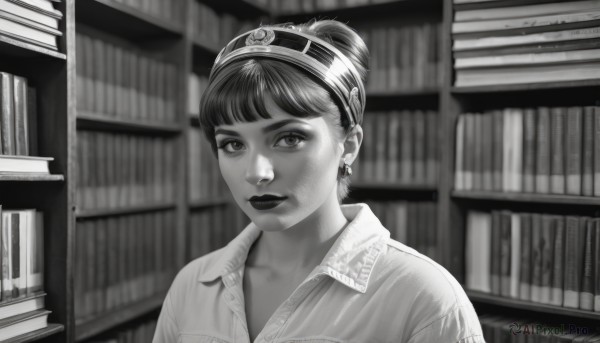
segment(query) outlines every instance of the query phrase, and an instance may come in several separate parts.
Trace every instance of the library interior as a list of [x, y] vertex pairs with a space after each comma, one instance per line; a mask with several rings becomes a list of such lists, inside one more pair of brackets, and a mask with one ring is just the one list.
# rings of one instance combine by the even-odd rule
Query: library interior
[[175, 276], [188, 262], [227, 245], [250, 221], [234, 201], [222, 176], [212, 149], [200, 128], [199, 105], [216, 56], [231, 39], [263, 24], [308, 22], [312, 19], [336, 19], [355, 29], [369, 47], [370, 59], [361, 151], [353, 167], [347, 203], [367, 203], [394, 239], [417, 250], [443, 266], [460, 283], [476, 310], [486, 342], [600, 342], [600, 0], [0, 0], [0, 342], [151, 343], [163, 301]]

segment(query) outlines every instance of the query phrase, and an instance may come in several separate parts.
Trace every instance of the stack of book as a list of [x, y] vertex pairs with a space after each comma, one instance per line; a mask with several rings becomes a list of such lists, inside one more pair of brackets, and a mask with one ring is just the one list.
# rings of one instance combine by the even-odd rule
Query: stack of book
[[0, 207], [0, 239], [2, 243], [0, 249], [1, 270], [0, 315], [0, 342], [23, 334], [45, 328], [47, 324], [47, 318], [50, 311], [45, 310], [45, 294], [43, 289], [44, 271], [44, 253], [43, 244], [44, 240], [43, 219], [42, 213], [33, 209], [15, 210], [7, 210]]
[[173, 167], [175, 163], [175, 141], [168, 138], [96, 131], [79, 131], [77, 149], [77, 185], [76, 200], [78, 208], [86, 210], [119, 208], [171, 203], [175, 201], [175, 179], [176, 171]]
[[225, 205], [215, 207], [199, 209], [190, 213], [190, 224], [188, 237], [189, 249], [191, 254], [190, 259], [196, 258], [223, 247], [239, 234], [250, 222], [247, 216], [234, 204], [223, 204]]
[[172, 63], [154, 57], [142, 51], [129, 46], [117, 44], [95, 37], [77, 32], [76, 38], [77, 54], [77, 106], [80, 111], [108, 117], [115, 117], [137, 121], [154, 122], [176, 122], [178, 108], [177, 101], [178, 88], [177, 73], [177, 67]]
[[104, 218], [81, 220], [77, 222], [77, 241], [75, 255], [75, 313], [78, 321], [87, 321], [96, 316], [143, 300], [155, 295], [165, 294], [180, 266], [177, 257], [177, 252], [181, 245], [177, 240], [179, 236], [173, 232], [173, 227], [176, 222], [176, 213], [172, 210]]
[[223, 181], [216, 157], [209, 143], [205, 138], [201, 130], [193, 126], [189, 131], [188, 141], [189, 145], [188, 152], [189, 171], [188, 175], [189, 181], [189, 200], [194, 201], [200, 201], [212, 199], [219, 197], [228, 192]]
[[426, 22], [417, 24], [392, 27], [388, 26], [375, 26], [357, 27], [358, 31], [365, 41], [371, 54], [369, 78], [367, 84], [367, 92], [381, 93], [399, 91], [435, 90], [441, 83], [440, 61], [441, 27], [439, 23]]
[[435, 260], [441, 256], [438, 245], [437, 234], [437, 203], [429, 201], [388, 201], [384, 202], [380, 201], [372, 201], [368, 200], [366, 202], [385, 227], [389, 230], [392, 238], [411, 247]]
[[467, 217], [466, 252], [466, 285], [467, 289], [539, 303], [591, 311], [600, 311], [600, 284], [595, 276], [600, 274], [600, 218], [555, 215], [534, 213], [514, 213], [507, 210], [490, 212], [470, 211]]
[[600, 51], [597, 40], [600, 36], [600, 28], [597, 23], [600, 18], [600, 3], [595, 0], [565, 1], [511, 6], [488, 6], [476, 9], [461, 9], [461, 4], [482, 2], [484, 0], [453, 0], [457, 7], [452, 28], [456, 76], [455, 86], [472, 86], [535, 83], [597, 79], [600, 78]]
[[587, 106], [585, 107], [569, 107], [511, 108], [489, 111], [482, 114], [470, 113], [460, 115], [457, 123], [456, 138], [455, 190], [465, 190], [510, 191], [516, 192], [561, 194], [591, 196], [600, 196], [600, 143], [600, 106]]
[[533, 318], [516, 318], [513, 316], [509, 317], [487, 314], [479, 317], [485, 339], [487, 343], [525, 342], [548, 343], [560, 342], [561, 343], [576, 343], [581, 342], [596, 343], [600, 342], [600, 334], [596, 333], [596, 328], [588, 326], [579, 326], [572, 323], [545, 323]]
[[59, 28], [59, 23], [62, 18], [62, 13], [53, 7], [53, 2], [60, 2], [60, 0], [0, 0], [0, 36], [6, 36], [21, 41], [57, 51], [57, 37], [63, 36]]
[[391, 182], [406, 184], [435, 185], [437, 180], [439, 160], [438, 152], [439, 138], [438, 114], [432, 111], [414, 110], [401, 110], [403, 111], [379, 112], [371, 112], [365, 113], [363, 123], [364, 138], [357, 162], [353, 181], [370, 183]]
[[195, 41], [212, 47], [216, 49], [220, 49], [238, 34], [245, 32], [256, 27], [251, 21], [247, 21], [240, 20], [233, 16], [227, 13], [219, 13], [212, 8], [198, 1], [191, 1], [191, 8], [193, 21], [192, 37]]
[[54, 158], [31, 157], [37, 153], [36, 95], [34, 89], [28, 86], [27, 78], [0, 71], [0, 174], [22, 173], [35, 174], [49, 174], [49, 162]]
[[132, 7], [140, 11], [168, 22], [181, 23], [183, 20], [185, 1], [181, 0], [114, 0], [116, 1]]
[[345, 8], [361, 6], [372, 4], [391, 2], [395, 0], [270, 0], [270, 7], [272, 11], [281, 15], [303, 13], [331, 10]]

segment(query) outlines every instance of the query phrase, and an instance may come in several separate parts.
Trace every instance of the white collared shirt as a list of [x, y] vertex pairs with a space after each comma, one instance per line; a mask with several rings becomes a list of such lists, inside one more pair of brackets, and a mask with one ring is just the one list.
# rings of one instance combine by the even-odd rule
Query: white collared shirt
[[[389, 234], [366, 204], [342, 205], [342, 212], [350, 222], [335, 242], [323, 260], [279, 307], [253, 342], [300, 342], [304, 343], [339, 342], [373, 343], [377, 342], [438, 343], [484, 343], [480, 325], [472, 305], [459, 284], [443, 267], [415, 250], [389, 238]], [[255, 225], [251, 224], [225, 247], [193, 261], [181, 270], [173, 283], [163, 304], [153, 343], [179, 343], [230, 342], [249, 343], [243, 292], [243, 274], [246, 259], [251, 246], [261, 233]]]

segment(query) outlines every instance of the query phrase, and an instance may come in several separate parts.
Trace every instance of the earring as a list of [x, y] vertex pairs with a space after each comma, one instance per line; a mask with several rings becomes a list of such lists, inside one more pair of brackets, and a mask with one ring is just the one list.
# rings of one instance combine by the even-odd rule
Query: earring
[[343, 178], [348, 177], [352, 175], [352, 170], [349, 164], [348, 163], [344, 161], [344, 163], [342, 167], [341, 168], [341, 177]]

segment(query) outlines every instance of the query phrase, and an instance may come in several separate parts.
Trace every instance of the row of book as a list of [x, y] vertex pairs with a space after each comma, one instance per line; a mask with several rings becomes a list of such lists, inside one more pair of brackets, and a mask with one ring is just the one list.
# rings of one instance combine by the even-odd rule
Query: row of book
[[27, 156], [36, 150], [33, 146], [35, 146], [35, 104], [31, 103], [36, 99], [33, 89], [28, 86], [28, 80], [24, 77], [0, 71], [0, 155], [16, 155]]
[[208, 86], [208, 76], [204, 75], [199, 75], [195, 73], [190, 73], [188, 76], [188, 114], [197, 115], [199, 114], [199, 108], [200, 102], [202, 95]]
[[226, 12], [219, 13], [209, 6], [199, 1], [191, 1], [192, 33], [192, 37], [194, 40], [220, 49], [238, 34], [248, 31], [256, 27], [258, 25], [248, 20], [241, 20]]
[[189, 146], [188, 151], [189, 155], [188, 160], [189, 165], [188, 178], [189, 200], [194, 201], [200, 201], [209, 199], [213, 199], [229, 192], [222, 178], [217, 159], [204, 135], [200, 129], [193, 127], [189, 130], [188, 142]]
[[395, 0], [314, 0], [270, 0], [270, 7], [273, 12], [284, 15], [289, 14], [306, 13], [318, 11], [323, 11], [339, 9], [351, 7], [363, 6], [371, 4], [386, 3], [392, 2]]
[[238, 208], [236, 204], [225, 205], [200, 209], [190, 212], [190, 218], [188, 239], [190, 257], [192, 259], [199, 257], [225, 246], [243, 230], [250, 222], [247, 216]]
[[47, 318], [50, 311], [45, 309], [44, 277], [44, 242], [43, 213], [33, 209], [10, 210], [0, 207], [0, 261], [1, 272], [0, 283], [0, 342], [47, 326]]
[[178, 93], [179, 84], [176, 64], [167, 61], [131, 47], [112, 43], [103, 39], [84, 34], [78, 32], [76, 36], [77, 58], [77, 106], [79, 111], [112, 117], [134, 120], [140, 120], [154, 122], [178, 122]]
[[494, 7], [490, 6], [476, 9], [456, 9], [452, 29], [456, 77], [455, 86], [471, 86], [585, 80], [600, 78], [600, 50], [597, 45], [597, 39], [600, 35], [600, 28], [597, 23], [600, 18], [600, 10], [595, 0], [581, 0]]
[[400, 91], [429, 90], [438, 88], [441, 83], [441, 54], [440, 47], [442, 36], [441, 26], [439, 23], [425, 22], [420, 24], [397, 26], [373, 26], [357, 27], [358, 31], [365, 41], [371, 55], [369, 73], [366, 90], [373, 93]]
[[596, 332], [596, 328], [588, 326], [577, 325], [573, 323], [544, 323], [539, 321], [539, 319], [506, 317], [498, 315], [486, 314], [479, 317], [480, 322], [486, 343], [524, 343], [528, 342], [545, 343], [596, 343], [600, 342], [600, 335]]
[[143, 343], [152, 342], [157, 324], [157, 319], [150, 319], [152, 320], [147, 320], [141, 323], [136, 323], [133, 325], [129, 325], [125, 328], [119, 328], [108, 333], [103, 334], [85, 342], [90, 343]]
[[163, 204], [175, 201], [175, 181], [178, 171], [176, 163], [176, 141], [168, 138], [95, 131], [78, 131], [76, 190], [76, 202], [79, 209], [104, 209], [128, 207], [153, 204]]
[[435, 260], [439, 260], [440, 255], [438, 243], [437, 226], [437, 203], [429, 201], [390, 201], [386, 202], [378, 201], [366, 201], [366, 202], [385, 227], [389, 230], [392, 238], [411, 247]]
[[176, 23], [180, 23], [184, 22], [185, 0], [114, 0], [134, 8], [140, 11], [160, 19], [166, 22]]
[[419, 110], [404, 110], [400, 111], [378, 112], [367, 112], [364, 117], [363, 124], [364, 137], [352, 181], [367, 182], [395, 182], [428, 185], [436, 185], [439, 166], [438, 146], [439, 142], [439, 117], [436, 112]]
[[592, 311], [600, 311], [600, 223], [600, 218], [529, 213], [516, 213], [505, 210], [488, 212], [470, 211], [467, 216], [466, 251], [466, 287], [471, 290], [540, 303]]
[[483, 113], [467, 113], [459, 116], [456, 131], [456, 147], [455, 188], [459, 190], [484, 190], [600, 196], [600, 106], [588, 106], [586, 107], [528, 108], [524, 109], [512, 108], [488, 111]]
[[0, 35], [53, 50], [57, 50], [57, 39], [63, 35], [59, 28], [59, 24], [63, 16], [62, 12], [54, 8], [54, 3], [61, 2], [54, 0], [0, 0]]
[[176, 222], [176, 211], [169, 210], [148, 213], [128, 215], [78, 221], [76, 226], [75, 263], [75, 290], [74, 294], [75, 314], [78, 322], [84, 322], [102, 313], [134, 303], [155, 295], [165, 294], [182, 261], [177, 258], [181, 248], [181, 239], [173, 229]]

